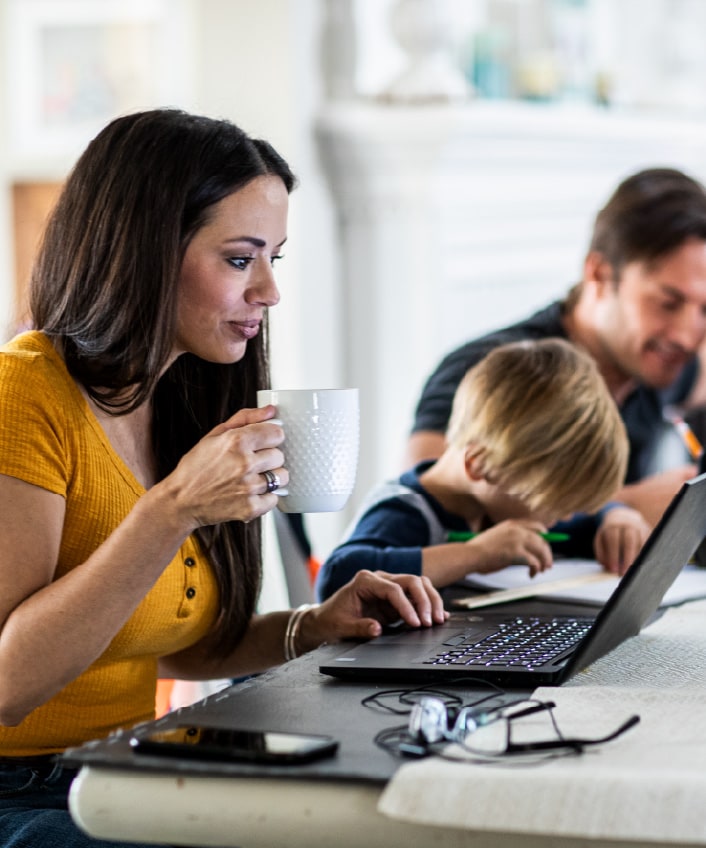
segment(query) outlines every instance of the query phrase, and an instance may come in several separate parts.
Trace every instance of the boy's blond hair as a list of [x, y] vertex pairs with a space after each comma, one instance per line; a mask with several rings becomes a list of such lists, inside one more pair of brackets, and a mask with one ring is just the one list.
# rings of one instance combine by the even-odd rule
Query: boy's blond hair
[[561, 338], [505, 344], [495, 349], [468, 371], [456, 391], [447, 436], [449, 445], [464, 450], [472, 444], [482, 449], [479, 460], [485, 477], [507, 492], [519, 496], [533, 510], [547, 510], [563, 516], [580, 511], [592, 512], [609, 500], [623, 483], [628, 458], [628, 440], [620, 414], [594, 361], [589, 355]]

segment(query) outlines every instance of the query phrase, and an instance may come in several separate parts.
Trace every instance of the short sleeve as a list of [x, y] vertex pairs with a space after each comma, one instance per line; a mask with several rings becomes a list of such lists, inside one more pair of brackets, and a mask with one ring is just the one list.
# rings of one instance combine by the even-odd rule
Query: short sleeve
[[469, 343], [447, 355], [428, 379], [424, 387], [416, 408], [413, 432], [426, 431], [445, 432], [449, 421], [456, 389], [468, 370], [485, 356], [493, 346], [482, 341]]
[[501, 345], [525, 339], [540, 339], [552, 337], [567, 338], [561, 321], [562, 303], [556, 302], [523, 321], [503, 328], [466, 343], [449, 353], [426, 381], [416, 408], [412, 432], [426, 431], [445, 432], [451, 415], [454, 396], [459, 384], [469, 369], [485, 357], [492, 350]]
[[41, 353], [4, 351], [0, 355], [0, 473], [20, 479], [66, 497], [70, 474], [67, 464], [66, 438], [66, 421], [56, 384], [58, 374], [54, 375], [54, 367]]

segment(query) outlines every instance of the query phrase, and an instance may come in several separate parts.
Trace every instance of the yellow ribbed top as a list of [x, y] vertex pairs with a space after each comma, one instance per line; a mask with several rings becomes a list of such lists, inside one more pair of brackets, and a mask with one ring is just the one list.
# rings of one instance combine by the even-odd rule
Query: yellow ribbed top
[[[33, 331], [22, 334], [0, 348], [0, 472], [60, 495], [66, 499], [65, 520], [55, 579], [82, 564], [126, 516], [145, 491], [115, 451], [50, 341], [43, 333]], [[191, 536], [98, 661], [44, 705], [34, 710], [18, 727], [0, 727], [0, 756], [23, 756], [56, 752], [154, 717], [157, 658], [187, 647], [202, 638], [214, 622], [217, 609], [217, 590], [212, 570]]]

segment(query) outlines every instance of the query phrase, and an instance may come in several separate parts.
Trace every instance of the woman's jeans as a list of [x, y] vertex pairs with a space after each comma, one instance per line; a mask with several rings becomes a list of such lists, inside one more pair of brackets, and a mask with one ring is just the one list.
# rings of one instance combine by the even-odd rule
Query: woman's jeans
[[59, 848], [125, 848], [129, 843], [106, 841], [91, 838], [76, 826], [68, 811], [67, 801], [70, 785], [77, 772], [55, 762], [53, 757], [32, 757], [28, 758], [0, 758], [0, 848], [48, 848], [53, 845]]

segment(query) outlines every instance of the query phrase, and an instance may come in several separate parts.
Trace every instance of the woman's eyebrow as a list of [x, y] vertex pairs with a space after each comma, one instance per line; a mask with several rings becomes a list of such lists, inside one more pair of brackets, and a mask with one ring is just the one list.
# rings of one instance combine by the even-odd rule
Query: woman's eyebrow
[[239, 243], [246, 242], [256, 247], [263, 248], [266, 244], [265, 240], [255, 237], [246, 236], [237, 237], [229, 238], [224, 240], [224, 244]]
[[[242, 243], [243, 242], [250, 244], [255, 247], [262, 248], [266, 246], [266, 241], [260, 238], [251, 236], [242, 236], [240, 237], [236, 237], [225, 239], [224, 244]], [[278, 249], [282, 247], [287, 240], [287, 236], [275, 247]]]

